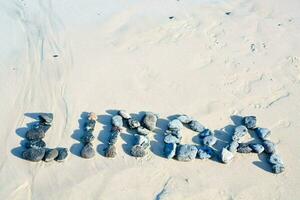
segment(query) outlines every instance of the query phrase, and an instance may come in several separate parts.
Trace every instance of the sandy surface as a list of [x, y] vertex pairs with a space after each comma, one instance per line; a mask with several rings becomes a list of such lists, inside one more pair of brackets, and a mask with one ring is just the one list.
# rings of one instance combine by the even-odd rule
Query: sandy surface
[[[148, 0], [112, 1], [98, 0], [80, 1], [0, 0], [0, 111], [0, 199], [102, 199], [106, 200], [123, 199], [191, 200], [196, 199], [300, 199], [300, 159], [299, 155], [300, 141], [300, 25], [300, 0], [252, 0], [227, 1], [223, 0]], [[286, 170], [283, 174], [273, 175], [265, 156], [238, 154], [230, 164], [226, 165], [212, 160], [202, 161], [198, 159], [192, 162], [185, 163], [163, 158], [163, 133], [168, 122], [166, 118], [179, 113], [191, 115], [215, 132], [219, 140], [215, 146], [218, 151], [229, 142], [233, 122], [231, 115], [257, 115], [258, 125], [272, 129], [272, 140], [278, 144], [278, 150], [285, 162]], [[118, 156], [114, 159], [105, 158], [102, 153], [109, 134], [111, 116], [119, 108], [137, 114], [141, 111], [153, 111], [161, 115], [156, 133], [151, 136], [151, 151], [147, 157], [140, 159], [134, 158], [127, 154], [133, 142], [133, 135], [123, 132], [117, 144]], [[48, 131], [45, 140], [49, 147], [68, 147], [71, 151], [68, 160], [63, 163], [31, 163], [20, 158], [24, 133], [36, 112], [53, 112], [55, 116], [53, 127]], [[95, 132], [97, 154], [92, 160], [84, 160], [77, 155], [81, 145], [79, 141], [81, 118], [93, 110], [99, 116]], [[197, 143], [195, 132], [185, 129], [183, 143]]]

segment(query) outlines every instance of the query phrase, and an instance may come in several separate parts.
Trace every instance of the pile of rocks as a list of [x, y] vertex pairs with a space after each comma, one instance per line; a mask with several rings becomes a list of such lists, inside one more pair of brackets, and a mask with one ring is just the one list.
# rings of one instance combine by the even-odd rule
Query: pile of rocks
[[96, 114], [92, 112], [88, 115], [88, 119], [87, 120], [84, 124], [84, 134], [81, 138], [81, 140], [84, 145], [84, 146], [81, 151], [80, 156], [87, 159], [94, 157], [95, 156], [95, 152], [92, 141], [93, 142], [95, 138], [93, 134], [94, 129], [96, 124], [96, 120], [97, 118]]
[[27, 131], [25, 136], [28, 141], [26, 144], [26, 148], [27, 148], [23, 153], [22, 155], [24, 159], [31, 161], [36, 162], [43, 160], [47, 162], [55, 160], [59, 162], [65, 160], [68, 155], [68, 150], [65, 148], [60, 147], [52, 149], [48, 148], [46, 148], [46, 144], [43, 140], [47, 131], [51, 126], [51, 124], [53, 120], [53, 114], [51, 113], [43, 113], [39, 115], [39, 121], [33, 125], [31, 129]]

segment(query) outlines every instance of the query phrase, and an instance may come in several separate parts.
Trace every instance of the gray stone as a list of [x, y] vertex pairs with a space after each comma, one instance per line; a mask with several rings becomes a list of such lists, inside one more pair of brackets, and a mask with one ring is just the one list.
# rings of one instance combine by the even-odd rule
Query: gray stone
[[251, 149], [252, 147], [253, 152], [260, 154], [261, 153], [265, 150], [264, 149], [263, 145], [259, 144], [250, 144]]
[[222, 162], [226, 164], [228, 163], [233, 159], [234, 155], [233, 153], [229, 151], [225, 148], [223, 148], [221, 154], [221, 158]]
[[82, 148], [81, 153], [81, 157], [88, 159], [94, 157], [95, 155], [95, 150], [93, 149], [93, 145], [90, 143], [88, 143]]
[[47, 145], [46, 144], [43, 140], [39, 139], [37, 140], [31, 140], [26, 143], [26, 148], [43, 148]]
[[283, 165], [279, 164], [276, 164], [272, 166], [272, 169], [273, 173], [278, 174], [284, 172], [285, 168]]
[[145, 149], [149, 147], [150, 147], [150, 141], [148, 137], [146, 136], [141, 135], [137, 134], [135, 134], [136, 140], [136, 145], [138, 145], [144, 148]]
[[115, 145], [109, 145], [106, 150], [105, 152], [105, 156], [110, 158], [114, 158], [117, 154]]
[[169, 159], [170, 159], [174, 157], [176, 153], [176, 149], [177, 145], [174, 143], [166, 143], [164, 149], [165, 156]]
[[250, 144], [244, 144], [243, 143], [239, 144], [239, 147], [237, 148], [237, 152], [242, 153], [251, 153], [252, 152], [252, 148], [248, 145]]
[[245, 137], [240, 137], [237, 135], [233, 135], [232, 137], [232, 141], [236, 141], [237, 143], [241, 143], [245, 142], [246, 137], [245, 139]]
[[129, 119], [128, 122], [129, 127], [132, 129], [138, 128], [140, 126], [140, 122], [137, 120], [133, 119]]
[[143, 123], [145, 127], [151, 131], [155, 130], [157, 121], [158, 119], [157, 115], [155, 115], [155, 114], [151, 112], [147, 112], [144, 117], [143, 119]]
[[193, 118], [186, 115], [182, 115], [177, 118], [177, 119], [183, 123], [186, 124], [190, 123], [193, 119]]
[[208, 129], [203, 130], [200, 134], [199, 132], [199, 138], [202, 139], [208, 136], [209, 136], [213, 135], [212, 131]]
[[119, 114], [122, 118], [127, 120], [131, 118], [130, 114], [124, 110], [120, 110], [119, 113]]
[[196, 146], [192, 145], [184, 144], [186, 145], [180, 145], [178, 148], [177, 153], [176, 151], [176, 156], [177, 160], [186, 162], [189, 161], [194, 160], [196, 157], [198, 150]]
[[131, 155], [135, 157], [144, 157], [147, 153], [147, 152], [143, 147], [138, 145], [134, 145], [131, 150]]
[[192, 130], [198, 132], [202, 132], [206, 129], [205, 128], [202, 124], [195, 120], [194, 120], [190, 122], [189, 125]]
[[56, 149], [50, 149], [46, 150], [46, 151], [45, 155], [43, 159], [45, 162], [49, 162], [54, 160], [58, 155], [58, 150]]
[[212, 146], [217, 142], [217, 138], [212, 135], [208, 136], [207, 135], [204, 139], [203, 137], [203, 145], [206, 145], [211, 147]]
[[36, 140], [43, 139], [45, 136], [45, 132], [37, 130], [38, 129], [31, 129], [27, 131], [25, 137], [27, 138], [25, 139], [32, 140]]
[[177, 119], [173, 119], [175, 120], [170, 121], [168, 125], [169, 129], [172, 130], [181, 130], [183, 128], [183, 124]]
[[22, 155], [24, 159], [35, 162], [41, 161], [43, 158], [45, 154], [45, 149], [43, 148], [29, 148], [24, 151]]
[[85, 122], [84, 126], [84, 130], [90, 132], [92, 132], [94, 130], [96, 123], [96, 121], [94, 120], [87, 120], [89, 121]]
[[246, 135], [248, 132], [248, 130], [245, 126], [241, 125], [236, 127], [233, 135], [238, 137], [242, 137]]
[[91, 132], [87, 132], [89, 133], [86, 133], [81, 137], [81, 141], [84, 143], [92, 143], [90, 142], [94, 141], [95, 138]]
[[39, 115], [39, 118], [41, 122], [47, 124], [51, 124], [53, 120], [53, 114], [51, 113], [43, 113]]
[[266, 141], [263, 141], [263, 145], [266, 153], [271, 154], [275, 153], [276, 151], [276, 145], [272, 142], [268, 140], [264, 140]]
[[121, 116], [120, 115], [116, 115], [112, 117], [112, 125], [120, 128], [123, 126], [123, 120]]
[[177, 138], [177, 137], [170, 134], [166, 136], [165, 135], [164, 142], [167, 143], [180, 143], [181, 139]]
[[248, 129], [252, 129], [256, 128], [256, 121], [257, 121], [255, 116], [247, 116], [243, 118], [243, 123]]
[[279, 155], [277, 154], [272, 154], [269, 159], [269, 162], [272, 164], [276, 165], [277, 164], [284, 165], [283, 161]]
[[198, 157], [201, 159], [208, 159], [212, 157], [214, 153], [213, 149], [209, 148], [211, 147], [205, 146], [204, 147], [200, 147], [198, 150]]
[[255, 131], [256, 134], [260, 139], [265, 140], [271, 135], [271, 131], [269, 129], [265, 128], [256, 128]]
[[145, 136], [151, 133], [151, 131], [146, 128], [145, 128], [141, 126], [140, 126], [138, 127], [137, 128], [137, 133], [141, 135], [145, 135]]
[[108, 144], [111, 145], [115, 144], [117, 141], [119, 135], [119, 131], [112, 131], [110, 136]]
[[174, 136], [180, 140], [182, 139], [182, 134], [181, 130], [166, 130], [164, 134], [165, 136], [169, 135], [173, 135]]
[[238, 149], [239, 143], [236, 141], [232, 141], [227, 148], [229, 152], [230, 151], [232, 153], [238, 152], [237, 151], [237, 147]]
[[43, 132], [46, 133], [48, 131], [51, 126], [52, 125], [41, 123], [36, 123], [34, 124], [32, 129], [34, 129], [39, 132]]
[[67, 158], [68, 154], [68, 149], [66, 148], [56, 148], [58, 151], [58, 156], [54, 159], [58, 162], [61, 162], [65, 160]]

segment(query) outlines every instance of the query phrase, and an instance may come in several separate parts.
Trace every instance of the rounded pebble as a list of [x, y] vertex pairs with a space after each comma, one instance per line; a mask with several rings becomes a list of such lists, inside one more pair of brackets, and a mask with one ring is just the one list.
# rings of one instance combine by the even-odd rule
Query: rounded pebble
[[249, 129], [254, 129], [256, 126], [256, 117], [254, 116], [247, 116], [243, 118], [243, 122], [245, 126]]
[[278, 174], [284, 172], [285, 168], [283, 165], [279, 164], [276, 164], [272, 166], [272, 169], [273, 173]]
[[146, 128], [145, 128], [141, 126], [140, 126], [138, 127], [137, 128], [137, 133], [141, 135], [145, 135], [145, 136], [149, 134], [150, 133], [152, 132]]
[[119, 114], [123, 119], [127, 119], [127, 120], [131, 118], [130, 114], [124, 110], [120, 110], [119, 113]]
[[238, 149], [239, 143], [236, 141], [232, 141], [227, 148], [229, 152], [230, 151], [232, 153], [238, 152], [237, 151], [237, 147]]
[[202, 132], [206, 129], [205, 128], [202, 124], [195, 120], [192, 120], [189, 124], [190, 128], [194, 131], [198, 132]]
[[177, 145], [174, 143], [166, 143], [164, 149], [165, 156], [169, 159], [170, 159], [174, 157], [176, 153], [176, 149]]
[[135, 157], [144, 157], [147, 153], [144, 148], [138, 145], [134, 145], [131, 150], [131, 155]]
[[212, 135], [208, 136], [207, 135], [204, 139], [203, 137], [203, 144], [211, 147], [212, 146], [217, 142], [217, 138]]
[[183, 124], [177, 119], [173, 119], [175, 120], [170, 121], [168, 125], [169, 129], [172, 130], [181, 130], [183, 128]]
[[251, 153], [252, 152], [252, 148], [247, 144], [244, 144], [243, 143], [239, 144], [239, 147], [237, 148], [237, 152], [240, 153]]
[[31, 140], [26, 143], [26, 147], [29, 148], [43, 148], [47, 145], [46, 144], [43, 140], [39, 139], [37, 140]]
[[226, 164], [228, 163], [233, 159], [234, 155], [233, 153], [229, 151], [225, 148], [223, 148], [221, 154], [221, 158], [222, 162]]
[[242, 137], [246, 135], [248, 132], [248, 130], [245, 126], [241, 125], [236, 127], [233, 135], [238, 137]]
[[274, 164], [279, 164], [283, 165], [284, 164], [282, 160], [278, 154], [272, 154], [269, 159], [269, 161], [270, 163], [276, 165]]
[[106, 150], [105, 152], [105, 156], [111, 158], [113, 158], [117, 155], [116, 148], [114, 145], [109, 145]]
[[90, 114], [89, 112], [88, 120], [92, 121], [96, 121], [97, 119], [97, 115], [95, 113], [91, 112]]
[[264, 149], [266, 153], [271, 154], [275, 153], [276, 151], [276, 145], [272, 142], [268, 140], [265, 140], [263, 143]]
[[186, 115], [180, 115], [177, 119], [183, 123], [186, 124], [190, 123], [193, 119], [193, 118]]
[[45, 155], [43, 159], [45, 162], [49, 162], [54, 160], [58, 155], [58, 150], [56, 149], [48, 149], [47, 151], [46, 149]]
[[85, 122], [84, 126], [84, 130], [87, 131], [92, 132], [94, 130], [96, 123], [96, 121], [92, 120], [87, 120], [89, 121]]
[[200, 147], [198, 150], [198, 157], [201, 159], [208, 159], [212, 157], [214, 152], [210, 147], [206, 146], [207, 147]]
[[140, 126], [140, 122], [138, 120], [130, 119], [129, 118], [128, 123], [129, 127], [132, 129], [138, 128]]
[[84, 143], [92, 143], [90, 142], [94, 141], [95, 138], [92, 133], [89, 132], [85, 134], [81, 137], [81, 141]]
[[180, 143], [181, 139], [177, 138], [177, 137], [170, 134], [166, 136], [165, 135], [164, 142], [167, 143]]
[[88, 143], [82, 148], [81, 153], [81, 157], [88, 159], [94, 157], [95, 155], [95, 150], [93, 149], [93, 145], [90, 143]]
[[143, 125], [148, 129], [151, 131], [155, 130], [157, 121], [158, 120], [157, 116], [153, 113], [149, 112], [147, 112], [144, 117], [143, 120]]
[[22, 155], [24, 159], [35, 162], [37, 162], [43, 159], [43, 158], [45, 154], [45, 149], [43, 148], [29, 148], [24, 151]]
[[180, 145], [178, 148], [177, 153], [176, 151], [176, 156], [177, 160], [186, 162], [189, 161], [194, 160], [196, 157], [198, 150], [196, 146], [192, 145], [184, 144], [186, 145]]
[[32, 140], [36, 140], [43, 139], [45, 137], [45, 133], [44, 131], [40, 131], [36, 129], [31, 129], [27, 131], [25, 137], [27, 138], [25, 139]]
[[123, 126], [123, 121], [121, 116], [120, 115], [116, 115], [112, 117], [112, 125], [120, 128]]
[[61, 162], [65, 160], [67, 158], [68, 154], [68, 149], [66, 148], [56, 148], [58, 151], [58, 155], [55, 159], [56, 161]]

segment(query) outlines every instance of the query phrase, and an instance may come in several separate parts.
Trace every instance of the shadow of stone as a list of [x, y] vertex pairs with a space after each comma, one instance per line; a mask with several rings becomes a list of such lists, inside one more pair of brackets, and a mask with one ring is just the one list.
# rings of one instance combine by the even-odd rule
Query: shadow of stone
[[157, 127], [154, 132], [154, 140], [153, 140], [149, 143], [151, 144], [150, 151], [156, 155], [160, 157], [165, 158], [164, 151], [164, 145], [165, 147], [164, 138], [165, 137], [164, 133], [166, 129], [167, 131], [169, 120], [164, 119], [160, 118], [157, 121]]
[[267, 153], [261, 153], [263, 154], [258, 154], [258, 157], [260, 161], [254, 161], [253, 164], [258, 167], [262, 169], [267, 172], [273, 173], [272, 170], [271, 164], [269, 164], [268, 159], [269, 159], [269, 155], [265, 154]]
[[83, 129], [85, 121], [88, 117], [89, 113], [87, 112], [82, 112], [81, 116], [80, 114], [80, 119], [78, 121], [79, 126], [78, 129], [74, 130], [74, 131], [71, 136], [74, 139], [78, 141], [78, 143], [73, 144], [70, 149], [70, 152], [75, 155], [79, 157], [81, 157], [80, 153], [82, 148], [83, 148], [83, 144], [81, 142], [81, 137], [82, 137], [84, 133]]
[[231, 118], [231, 119], [236, 126], [242, 125], [243, 117], [238, 115], [233, 115], [229, 117]]
[[38, 113], [25, 113], [24, 115], [27, 117], [29, 117], [36, 120], [39, 120], [39, 115], [43, 113], [40, 112]]

